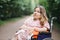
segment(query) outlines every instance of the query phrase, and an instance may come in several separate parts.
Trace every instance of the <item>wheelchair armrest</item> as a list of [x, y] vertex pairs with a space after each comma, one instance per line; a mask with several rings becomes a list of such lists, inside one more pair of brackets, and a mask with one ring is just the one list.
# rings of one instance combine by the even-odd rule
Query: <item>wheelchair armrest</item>
[[48, 32], [39, 32], [39, 34], [51, 34], [50, 29], [47, 29]]
[[51, 34], [51, 32], [41, 32], [39, 33], [40, 35], [45, 34]]

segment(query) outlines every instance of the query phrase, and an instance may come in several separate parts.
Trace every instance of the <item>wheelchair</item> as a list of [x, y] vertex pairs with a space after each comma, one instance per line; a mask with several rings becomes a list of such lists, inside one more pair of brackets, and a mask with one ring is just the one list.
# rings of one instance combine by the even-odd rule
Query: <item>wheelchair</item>
[[[52, 30], [53, 24], [53, 20], [57, 18], [56, 17], [52, 17], [50, 20], [49, 18], [50, 30], [47, 30], [50, 32], [42, 32], [37, 35], [33, 35], [31, 38], [31, 40], [53, 40], [52, 37]], [[37, 38], [33, 38], [33, 36], [37, 36]]]

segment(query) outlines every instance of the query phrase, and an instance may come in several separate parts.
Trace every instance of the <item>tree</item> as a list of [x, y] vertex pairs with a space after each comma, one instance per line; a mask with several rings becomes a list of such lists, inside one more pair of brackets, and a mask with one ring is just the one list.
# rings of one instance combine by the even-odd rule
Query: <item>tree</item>
[[53, 16], [57, 17], [57, 20], [59, 24], [60, 22], [60, 16], [59, 18], [60, 14], [60, 0], [47, 0], [49, 6], [48, 7], [48, 11], [50, 12], [51, 16]]

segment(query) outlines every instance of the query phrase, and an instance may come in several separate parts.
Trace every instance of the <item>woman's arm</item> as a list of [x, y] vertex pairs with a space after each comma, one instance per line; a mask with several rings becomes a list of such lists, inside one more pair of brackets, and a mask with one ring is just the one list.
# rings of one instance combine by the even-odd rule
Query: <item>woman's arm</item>
[[42, 28], [35, 27], [34, 30], [36, 31], [43, 32], [47, 32], [47, 28], [44, 27]]
[[48, 22], [45, 22], [43, 28], [39, 28], [35, 27], [35, 30], [37, 30], [41, 32], [50, 32], [47, 30], [50, 30], [50, 26]]

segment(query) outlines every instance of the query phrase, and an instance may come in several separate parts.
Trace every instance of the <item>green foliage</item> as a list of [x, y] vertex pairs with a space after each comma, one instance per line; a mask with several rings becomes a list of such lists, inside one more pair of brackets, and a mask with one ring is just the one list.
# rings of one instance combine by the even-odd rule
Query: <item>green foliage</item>
[[51, 16], [53, 16], [57, 17], [57, 20], [59, 24], [60, 22], [60, 0], [47, 0], [49, 6], [48, 7], [48, 11], [50, 12]]
[[46, 9], [48, 17], [52, 16], [56, 16], [57, 17], [57, 21], [60, 22], [60, 16], [59, 18], [60, 14], [60, 0], [0, 0], [0, 19], [3, 20], [10, 18], [19, 17], [24, 15], [28, 15], [32, 13], [35, 6], [41, 4], [39, 5], [43, 5]]
[[26, 1], [22, 0], [0, 0], [0, 19], [3, 20], [10, 18], [17, 17], [19, 17], [23, 15], [27, 15], [31, 14], [32, 10], [31, 12], [31, 5], [30, 0], [24, 0]]

